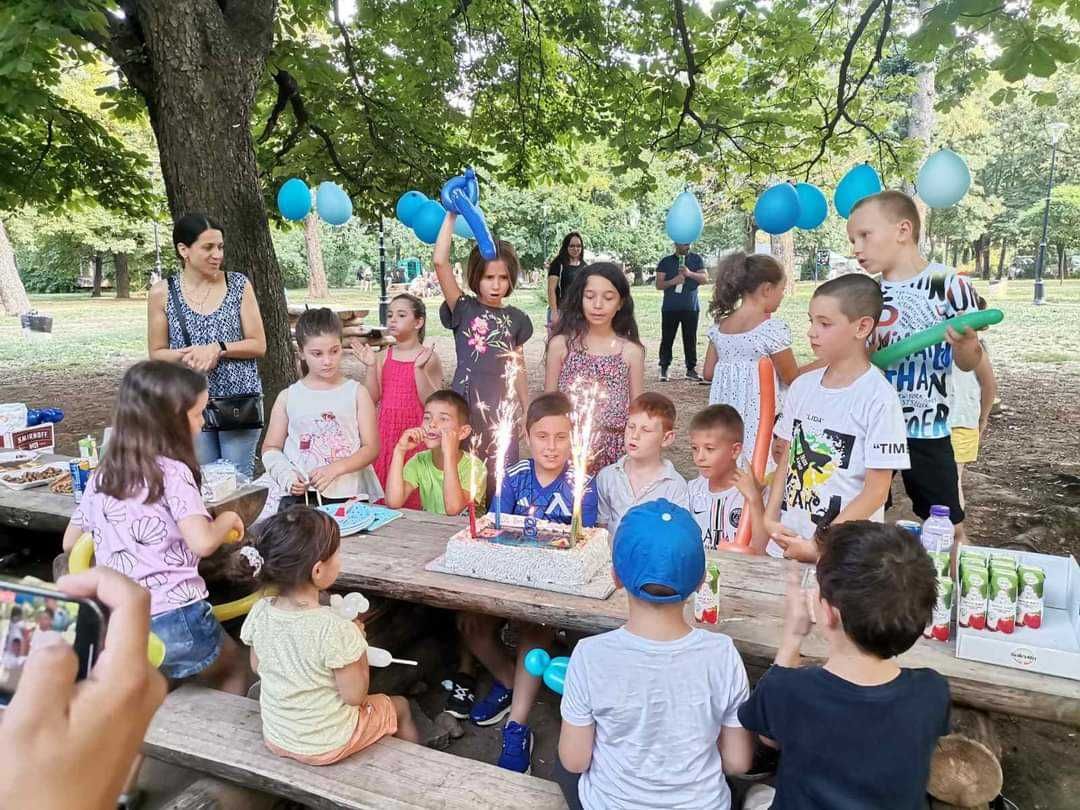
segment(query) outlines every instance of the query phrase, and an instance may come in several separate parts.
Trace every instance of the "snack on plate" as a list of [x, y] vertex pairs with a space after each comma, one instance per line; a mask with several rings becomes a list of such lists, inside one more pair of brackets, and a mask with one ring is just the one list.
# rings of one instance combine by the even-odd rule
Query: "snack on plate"
[[65, 494], [69, 495], [73, 494], [73, 484], [70, 472], [66, 472], [50, 485], [50, 491], [56, 494]]
[[19, 472], [13, 472], [0, 475], [0, 481], [11, 488], [22, 489], [49, 484], [61, 477], [66, 471], [62, 468], [53, 464], [33, 469]]

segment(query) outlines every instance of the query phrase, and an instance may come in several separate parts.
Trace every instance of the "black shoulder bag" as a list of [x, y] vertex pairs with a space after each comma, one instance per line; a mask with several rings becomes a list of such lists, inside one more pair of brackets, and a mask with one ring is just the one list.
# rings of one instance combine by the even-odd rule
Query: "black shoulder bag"
[[[223, 397], [210, 397], [204, 413], [204, 431], [224, 431], [260, 429], [264, 426], [263, 398], [261, 394], [249, 394]], [[190, 334], [179, 291], [176, 276], [168, 278], [169, 294], [178, 317], [180, 329], [186, 346], [192, 346]], [[226, 275], [226, 285], [228, 290], [228, 275]]]

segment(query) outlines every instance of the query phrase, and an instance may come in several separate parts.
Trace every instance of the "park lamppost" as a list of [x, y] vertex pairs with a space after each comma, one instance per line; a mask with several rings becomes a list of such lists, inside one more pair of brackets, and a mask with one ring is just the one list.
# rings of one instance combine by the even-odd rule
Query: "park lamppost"
[[386, 275], [386, 257], [384, 231], [384, 220], [380, 214], [379, 221], [379, 279], [380, 287], [379, 310], [379, 324], [383, 326], [387, 325], [388, 305]]
[[1037, 257], [1035, 271], [1034, 304], [1041, 305], [1045, 303], [1045, 293], [1043, 277], [1047, 244], [1049, 210], [1054, 179], [1057, 145], [1068, 126], [1065, 122], [1056, 122], [1048, 125], [1047, 129], [1051, 145], [1051, 163], [1044, 209], [1041, 240]]

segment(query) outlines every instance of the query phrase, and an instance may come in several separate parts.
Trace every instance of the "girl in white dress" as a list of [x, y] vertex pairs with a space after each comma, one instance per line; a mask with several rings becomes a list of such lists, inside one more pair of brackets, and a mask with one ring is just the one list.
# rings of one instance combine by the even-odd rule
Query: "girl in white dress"
[[[749, 454], [753, 447], [758, 428], [760, 405], [758, 362], [761, 357], [770, 356], [779, 382], [787, 386], [800, 373], [791, 348], [791, 332], [786, 322], [770, 317], [779, 307], [784, 295], [785, 277], [782, 265], [770, 255], [735, 252], [720, 260], [710, 308], [714, 321], [707, 334], [709, 342], [704, 369], [704, 379], [711, 382], [709, 404], [728, 404], [739, 412], [744, 422], [743, 452]], [[777, 411], [781, 400], [781, 384], [775, 386]]]

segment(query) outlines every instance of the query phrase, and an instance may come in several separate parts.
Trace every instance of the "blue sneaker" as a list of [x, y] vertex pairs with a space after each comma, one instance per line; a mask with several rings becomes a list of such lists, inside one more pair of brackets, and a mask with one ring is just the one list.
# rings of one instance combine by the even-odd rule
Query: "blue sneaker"
[[529, 774], [531, 770], [531, 754], [533, 743], [533, 735], [529, 727], [510, 720], [503, 729], [503, 748], [496, 765], [502, 768], [525, 774]]
[[493, 685], [487, 695], [480, 701], [474, 704], [469, 714], [469, 718], [474, 724], [484, 727], [497, 724], [510, 712], [513, 692], [498, 681], [493, 681]]

